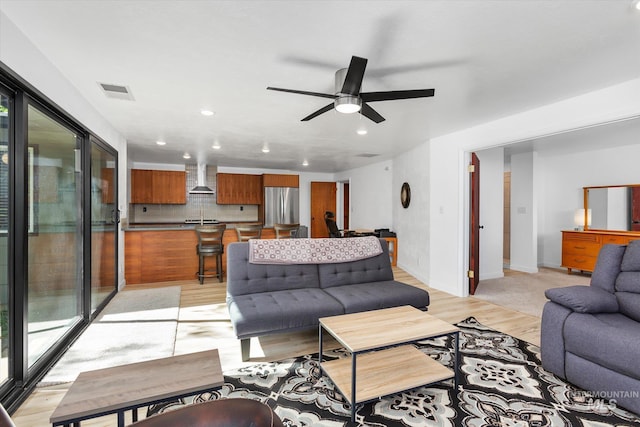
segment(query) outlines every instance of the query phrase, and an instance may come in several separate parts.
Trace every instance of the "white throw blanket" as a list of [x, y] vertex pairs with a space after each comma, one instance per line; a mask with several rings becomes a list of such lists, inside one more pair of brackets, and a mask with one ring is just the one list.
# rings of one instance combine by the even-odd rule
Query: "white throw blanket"
[[353, 261], [373, 257], [382, 253], [382, 249], [378, 238], [374, 236], [345, 238], [285, 239], [249, 239], [249, 262], [256, 264], [306, 264], [339, 263]]

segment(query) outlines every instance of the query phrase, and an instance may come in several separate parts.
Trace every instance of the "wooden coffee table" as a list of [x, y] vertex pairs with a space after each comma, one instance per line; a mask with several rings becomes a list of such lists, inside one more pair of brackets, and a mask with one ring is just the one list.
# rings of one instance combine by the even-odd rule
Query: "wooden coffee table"
[[[392, 308], [321, 318], [319, 328], [319, 358], [320, 366], [333, 382], [351, 406], [351, 420], [355, 421], [356, 405], [388, 395], [448, 379], [454, 377], [454, 388], [458, 390], [459, 345], [459, 328], [410, 306]], [[452, 371], [408, 343], [451, 334], [455, 335], [455, 349], [454, 370]], [[322, 362], [322, 339], [323, 329], [330, 334], [351, 353], [351, 357]]]
[[118, 427], [124, 427], [124, 414], [128, 409], [133, 411], [133, 421], [137, 421], [137, 408], [161, 402], [174, 398], [178, 398], [221, 387], [224, 382], [217, 348], [212, 350], [130, 364], [80, 373], [50, 417], [50, 421], [53, 426], [80, 426], [80, 421], [116, 413]]

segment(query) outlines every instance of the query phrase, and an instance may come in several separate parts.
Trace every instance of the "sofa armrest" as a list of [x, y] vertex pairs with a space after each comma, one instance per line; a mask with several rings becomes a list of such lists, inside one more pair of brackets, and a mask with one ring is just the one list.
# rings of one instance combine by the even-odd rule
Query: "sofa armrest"
[[545, 296], [550, 300], [575, 312], [582, 313], [612, 313], [620, 311], [615, 295], [597, 287], [585, 286], [574, 286], [549, 289], [545, 291]]

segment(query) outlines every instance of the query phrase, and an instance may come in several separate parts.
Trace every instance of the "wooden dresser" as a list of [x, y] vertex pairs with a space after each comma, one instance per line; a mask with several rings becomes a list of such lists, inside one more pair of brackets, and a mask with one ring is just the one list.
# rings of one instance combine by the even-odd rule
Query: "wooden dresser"
[[602, 246], [606, 244], [627, 244], [632, 240], [640, 239], [640, 233], [605, 231], [562, 231], [562, 266], [568, 269], [569, 274], [572, 269], [591, 272], [594, 270], [598, 254]]

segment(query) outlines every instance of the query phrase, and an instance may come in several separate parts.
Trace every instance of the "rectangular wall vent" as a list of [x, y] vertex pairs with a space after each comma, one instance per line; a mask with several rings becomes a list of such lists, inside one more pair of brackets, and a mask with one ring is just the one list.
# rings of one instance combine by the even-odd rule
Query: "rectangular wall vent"
[[130, 87], [125, 86], [112, 84], [102, 83], [98, 83], [101, 88], [107, 97], [112, 98], [126, 100], [134, 100], [134, 98], [129, 88]]

